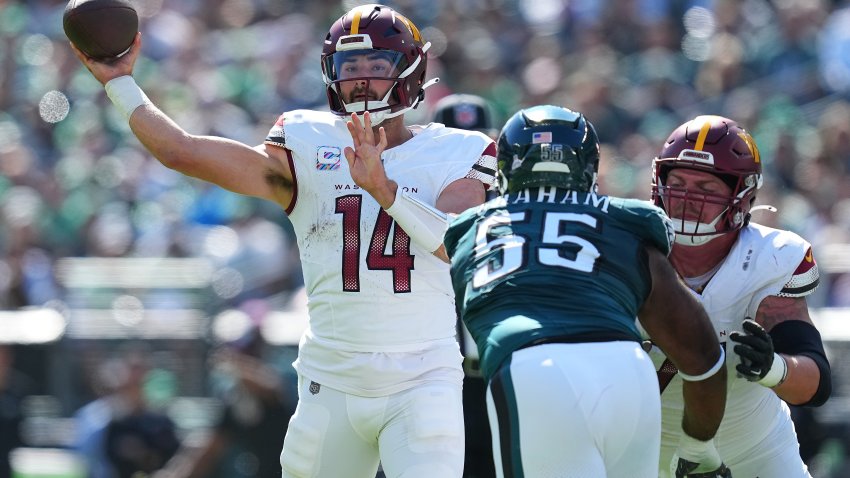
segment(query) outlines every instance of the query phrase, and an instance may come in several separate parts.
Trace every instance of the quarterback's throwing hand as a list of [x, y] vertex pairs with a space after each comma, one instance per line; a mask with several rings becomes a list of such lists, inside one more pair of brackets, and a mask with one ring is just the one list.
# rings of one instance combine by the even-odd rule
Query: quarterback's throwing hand
[[376, 138], [372, 127], [370, 115], [368, 111], [363, 114], [363, 122], [357, 114], [352, 113], [350, 121], [346, 123], [352, 138], [354, 148], [346, 147], [344, 153], [349, 165], [351, 177], [356, 184], [368, 192], [373, 193], [376, 189], [386, 185], [387, 177], [382, 163], [381, 156], [387, 145], [386, 134], [382, 126], [378, 131], [379, 138]]

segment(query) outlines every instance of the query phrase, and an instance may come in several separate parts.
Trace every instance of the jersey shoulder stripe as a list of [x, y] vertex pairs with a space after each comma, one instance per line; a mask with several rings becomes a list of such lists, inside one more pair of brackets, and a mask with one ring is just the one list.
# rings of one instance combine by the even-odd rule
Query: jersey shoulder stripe
[[783, 297], [803, 297], [812, 293], [819, 286], [819, 271], [810, 246], [805, 256], [792, 275], [791, 279], [784, 285], [783, 289], [779, 292], [778, 296]]

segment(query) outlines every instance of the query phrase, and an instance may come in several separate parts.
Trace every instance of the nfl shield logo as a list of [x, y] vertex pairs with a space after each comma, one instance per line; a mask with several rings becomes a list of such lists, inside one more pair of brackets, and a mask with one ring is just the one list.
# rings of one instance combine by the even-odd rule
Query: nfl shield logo
[[309, 388], [310, 393], [314, 395], [318, 394], [320, 390], [320, 384], [317, 383], [313, 381], [311, 381]]
[[478, 109], [473, 105], [461, 104], [454, 107], [454, 120], [458, 127], [463, 128], [470, 128], [478, 123]]

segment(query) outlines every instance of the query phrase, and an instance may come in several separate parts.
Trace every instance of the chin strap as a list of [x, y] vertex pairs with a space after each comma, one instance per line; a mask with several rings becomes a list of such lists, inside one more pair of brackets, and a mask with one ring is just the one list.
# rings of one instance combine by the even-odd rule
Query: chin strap
[[777, 213], [778, 209], [775, 207], [771, 205], [760, 205], [753, 207], [750, 211], [750, 213], [755, 212], [761, 210], [766, 210], [772, 213]]

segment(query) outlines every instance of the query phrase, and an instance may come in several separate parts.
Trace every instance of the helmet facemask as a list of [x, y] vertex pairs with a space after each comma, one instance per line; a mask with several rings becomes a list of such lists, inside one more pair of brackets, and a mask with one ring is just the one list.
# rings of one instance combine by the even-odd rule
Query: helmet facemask
[[[756, 187], [754, 175], [745, 176], [723, 175], [711, 173], [730, 186], [731, 193], [727, 195], [714, 194], [703, 192], [692, 191], [684, 187], [669, 185], [667, 179], [670, 171], [675, 168], [685, 168], [701, 171], [697, 168], [688, 168], [682, 165], [663, 164], [664, 160], [656, 160], [656, 166], [661, 172], [656, 174], [657, 184], [653, 184], [653, 197], [658, 205], [670, 215], [677, 235], [676, 242], [683, 245], [695, 246], [704, 244], [721, 235], [739, 230], [748, 223], [750, 207], [755, 198]], [[711, 204], [725, 206], [714, 218], [702, 220], [706, 207]], [[683, 201], [682, 217], [676, 217], [671, 210], [671, 201]], [[685, 211], [690, 211], [695, 220], [687, 220]]]

